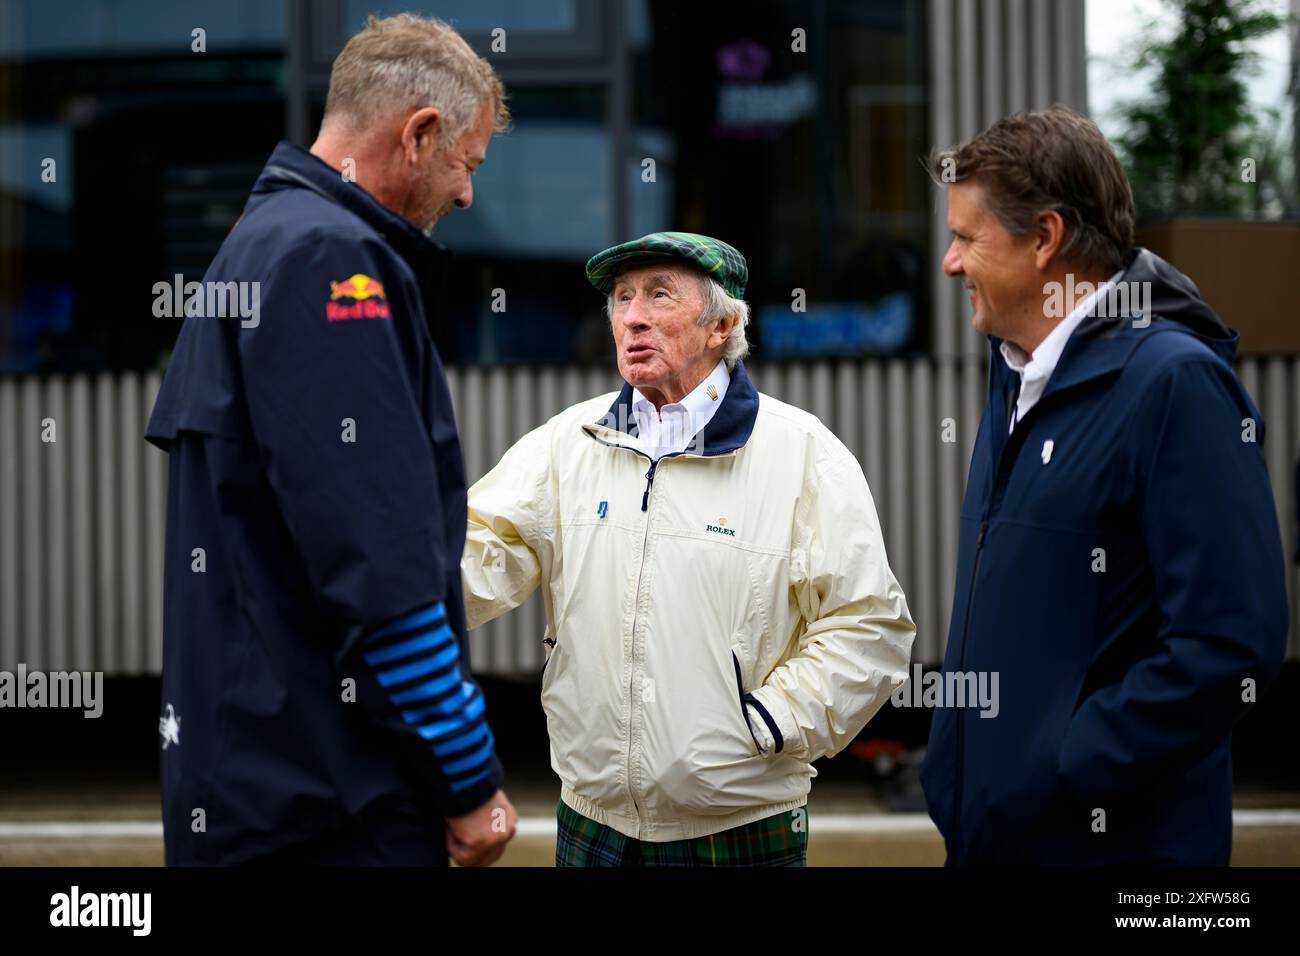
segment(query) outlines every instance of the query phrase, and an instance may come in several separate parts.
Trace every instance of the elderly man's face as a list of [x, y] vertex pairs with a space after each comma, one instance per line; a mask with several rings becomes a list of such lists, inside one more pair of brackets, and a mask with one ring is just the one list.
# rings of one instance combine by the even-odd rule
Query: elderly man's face
[[728, 320], [701, 327], [698, 322], [704, 304], [700, 278], [687, 266], [654, 262], [627, 267], [618, 275], [613, 291], [612, 326], [620, 374], [629, 383], [654, 400], [661, 396], [664, 402], [677, 402], [705, 377], [719, 359], [718, 350], [727, 337]]
[[405, 216], [426, 234], [431, 232], [438, 221], [455, 208], [468, 209], [473, 201], [472, 173], [485, 160], [487, 148], [493, 133], [493, 105], [489, 102], [484, 104], [472, 125], [451, 144], [429, 142], [420, 151], [420, 157], [410, 195], [411, 208]]
[[1032, 231], [1022, 237], [1014, 236], [987, 207], [984, 188], [977, 181], [964, 181], [948, 186], [948, 225], [953, 237], [943, 261], [945, 274], [961, 279], [974, 310], [973, 324], [977, 331], [1009, 340], [1018, 345], [1032, 324], [1035, 310], [1041, 312], [1042, 277], [1035, 265], [1035, 236]]

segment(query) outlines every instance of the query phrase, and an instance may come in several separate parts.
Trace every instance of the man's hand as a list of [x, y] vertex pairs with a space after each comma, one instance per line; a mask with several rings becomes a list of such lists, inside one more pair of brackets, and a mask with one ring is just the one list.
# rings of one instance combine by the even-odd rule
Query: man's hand
[[507, 844], [515, 835], [518, 820], [516, 811], [502, 790], [498, 790], [485, 804], [466, 815], [447, 818], [447, 850], [458, 866], [489, 866], [500, 858]]

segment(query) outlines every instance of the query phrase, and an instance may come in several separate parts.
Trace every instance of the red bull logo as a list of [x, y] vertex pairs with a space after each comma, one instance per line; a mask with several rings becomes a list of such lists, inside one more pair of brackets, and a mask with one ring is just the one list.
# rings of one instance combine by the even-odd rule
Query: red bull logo
[[[341, 281], [330, 281], [330, 301], [326, 302], [327, 320], [332, 321], [366, 318], [392, 318], [382, 284], [368, 276], [359, 273]], [[339, 300], [351, 299], [351, 305]]]

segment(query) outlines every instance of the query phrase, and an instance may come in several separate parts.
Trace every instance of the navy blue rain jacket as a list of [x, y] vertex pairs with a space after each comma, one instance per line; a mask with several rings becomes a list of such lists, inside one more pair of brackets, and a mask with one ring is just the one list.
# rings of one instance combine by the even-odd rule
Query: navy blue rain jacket
[[988, 400], [978, 431], [962, 511], [956, 590], [944, 664], [946, 674], [999, 673], [998, 716], [983, 718], [978, 707], [936, 709], [921, 779], [930, 813], [946, 841], [949, 864], [1228, 864], [1231, 845], [1231, 728], [1281, 668], [1288, 623], [1280, 533], [1262, 451], [1261, 416], [1230, 367], [1238, 335], [1221, 324], [1188, 278], [1145, 249], [1135, 251], [1120, 282], [1151, 282], [1151, 324], [1092, 316], [1071, 337], [1041, 399], [1007, 435], [1020, 384], [993, 340]]
[[[169, 454], [161, 759], [167, 863], [239, 863], [356, 826], [427, 833], [425, 852], [400, 857], [411, 863], [445, 855], [443, 818], [481, 806], [500, 786], [502, 771], [494, 753], [472, 786], [455, 791], [419, 729], [396, 708], [363, 658], [364, 639], [405, 614], [449, 629], [459, 647], [461, 695], [482, 694], [469, 676], [459, 564], [466, 534], [466, 482], [447, 381], [427, 327], [426, 309], [436, 309], [445, 253], [439, 246], [320, 160], [292, 144], [280, 143], [258, 179], [242, 216], [222, 246], [204, 281], [261, 283], [258, 319], [187, 315], [145, 436]], [[409, 643], [433, 646], [437, 633]]]

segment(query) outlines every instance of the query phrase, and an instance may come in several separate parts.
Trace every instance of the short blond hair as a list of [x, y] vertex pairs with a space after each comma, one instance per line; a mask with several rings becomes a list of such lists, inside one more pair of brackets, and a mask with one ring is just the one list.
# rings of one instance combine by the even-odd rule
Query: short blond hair
[[350, 39], [334, 61], [322, 125], [340, 123], [357, 132], [369, 128], [377, 117], [385, 119], [429, 106], [437, 107], [441, 114], [442, 143], [454, 143], [470, 126], [486, 102], [492, 104], [494, 132], [503, 132], [510, 125], [504, 85], [489, 62], [477, 54], [446, 21], [404, 13], [381, 19], [370, 14], [366, 27]]

